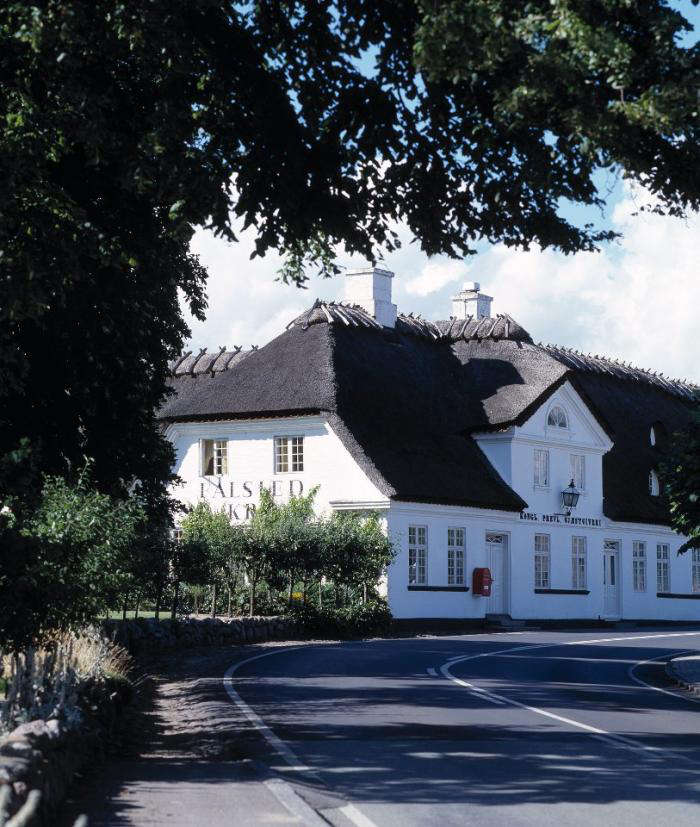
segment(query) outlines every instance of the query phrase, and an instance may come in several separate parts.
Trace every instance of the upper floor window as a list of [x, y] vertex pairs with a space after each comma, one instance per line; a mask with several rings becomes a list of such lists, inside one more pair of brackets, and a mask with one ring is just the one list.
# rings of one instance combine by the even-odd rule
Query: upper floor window
[[549, 451], [545, 449], [534, 449], [534, 461], [533, 478], [534, 486], [545, 488], [549, 486]]
[[303, 472], [304, 468], [304, 448], [302, 435], [294, 437], [275, 437], [274, 442], [274, 467], [275, 473]]
[[575, 489], [576, 487], [580, 492], [585, 490], [585, 455], [571, 455], [570, 457], [570, 476], [574, 483]]
[[650, 428], [649, 438], [651, 447], [663, 447], [666, 439], [666, 434], [667, 434], [665, 426], [661, 421], [656, 421]]
[[568, 428], [568, 421], [566, 413], [562, 407], [558, 406], [553, 406], [548, 414], [547, 421], [547, 425], [551, 427]]
[[656, 430], [654, 426], [651, 426], [650, 433], [650, 442], [651, 446], [656, 446], [657, 441], [657, 437]]
[[466, 533], [464, 528], [448, 528], [448, 585], [465, 585], [465, 535]]
[[207, 439], [202, 441], [202, 461], [201, 476], [220, 476], [228, 474], [228, 443], [224, 440], [213, 440]]
[[649, 473], [648, 486], [650, 495], [654, 496], [658, 496], [660, 492], [659, 481], [658, 475], [655, 470], [651, 469]]

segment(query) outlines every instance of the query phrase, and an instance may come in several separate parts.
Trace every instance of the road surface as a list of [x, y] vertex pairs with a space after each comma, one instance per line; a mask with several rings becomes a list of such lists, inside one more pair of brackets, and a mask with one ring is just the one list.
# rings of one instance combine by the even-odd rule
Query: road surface
[[335, 643], [274, 644], [177, 655], [172, 672], [162, 679], [149, 730], [139, 756], [110, 765], [108, 774], [93, 781], [92, 794], [77, 795], [61, 824], [72, 824], [71, 815], [87, 811], [92, 827], [136, 825], [179, 827], [274, 824], [397, 827], [436, 825], [567, 825], [592, 825], [680, 827], [700, 824], [700, 701], [675, 690], [665, 676], [664, 663], [673, 653], [700, 652], [700, 631], [687, 629], [579, 632], [543, 631]]
[[[700, 632], [638, 630], [627, 632], [588, 633], [541, 632], [395, 640], [303, 647], [252, 658], [231, 669], [225, 683], [234, 702], [276, 753], [275, 771], [330, 822], [385, 825], [591, 825], [700, 825], [700, 704], [673, 691], [664, 678], [663, 663], [671, 653], [700, 650]], [[338, 797], [324, 802], [323, 793]]]

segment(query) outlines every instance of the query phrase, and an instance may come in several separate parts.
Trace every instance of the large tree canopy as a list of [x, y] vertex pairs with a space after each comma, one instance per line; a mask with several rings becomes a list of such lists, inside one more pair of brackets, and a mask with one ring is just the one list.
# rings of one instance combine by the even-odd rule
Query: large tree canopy
[[40, 490], [38, 471], [67, 474], [91, 455], [97, 484], [118, 494], [138, 478], [155, 491], [167, 476], [170, 457], [152, 417], [164, 391], [167, 362], [179, 349], [187, 332], [176, 301], [180, 290], [196, 316], [204, 313], [204, 272], [188, 248], [194, 227], [204, 225], [232, 239], [237, 227], [256, 227], [258, 255], [273, 247], [288, 254], [284, 277], [300, 280], [309, 264], [330, 272], [336, 246], [372, 258], [393, 245], [396, 222], [404, 222], [428, 254], [465, 255], [478, 237], [524, 245], [533, 242], [570, 252], [592, 248], [609, 234], [603, 229], [570, 223], [558, 213], [563, 200], [586, 205], [600, 203], [592, 178], [598, 167], [616, 167], [651, 190], [660, 209], [679, 211], [700, 205], [700, 153], [697, 131], [698, 50], [676, 45], [688, 23], [663, 0], [533, 0], [524, 4], [499, 0], [351, 0], [230, 3], [219, 0], [38, 0], [6, 3], [0, 9], [0, 286], [0, 492]]

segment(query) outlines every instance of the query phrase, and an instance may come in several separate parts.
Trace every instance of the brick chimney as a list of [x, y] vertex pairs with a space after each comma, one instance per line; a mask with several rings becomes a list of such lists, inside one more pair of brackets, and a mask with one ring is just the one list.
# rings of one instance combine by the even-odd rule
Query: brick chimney
[[492, 297], [480, 292], [480, 284], [477, 282], [465, 282], [461, 291], [452, 298], [452, 315], [457, 319], [466, 319], [469, 315], [478, 319], [490, 317]]
[[377, 320], [384, 327], [395, 327], [397, 315], [397, 307], [392, 302], [392, 286], [391, 281], [394, 276], [392, 272], [374, 267], [364, 269], [354, 270], [345, 272], [344, 300], [349, 303], [359, 305]]

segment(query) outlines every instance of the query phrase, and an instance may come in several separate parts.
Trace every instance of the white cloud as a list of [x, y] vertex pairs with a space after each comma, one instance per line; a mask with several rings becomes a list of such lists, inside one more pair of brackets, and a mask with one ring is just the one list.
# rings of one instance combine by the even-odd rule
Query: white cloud
[[[580, 253], [572, 257], [533, 248], [527, 253], [496, 244], [465, 262], [439, 257], [429, 259], [401, 232], [404, 246], [382, 263], [396, 273], [393, 296], [401, 311], [419, 313], [432, 320], [449, 316], [450, 299], [465, 278], [479, 280], [483, 290], [494, 297], [494, 312], [508, 312], [529, 331], [536, 341], [550, 342], [617, 358], [673, 376], [700, 380], [700, 341], [698, 315], [700, 304], [700, 269], [698, 251], [700, 215], [684, 220], [645, 214], [633, 215], [641, 200], [628, 189], [611, 214], [612, 226], [623, 233], [623, 238], [598, 253]], [[306, 291], [274, 281], [281, 261], [273, 255], [251, 261], [253, 232], [243, 233], [239, 244], [229, 244], [202, 230], [195, 235], [193, 247], [211, 274], [208, 287], [210, 309], [206, 323], [193, 322], [191, 347], [263, 344], [283, 331], [286, 324], [318, 298], [342, 298], [342, 277], [326, 280], [312, 278]], [[358, 263], [340, 256], [343, 266]]]

